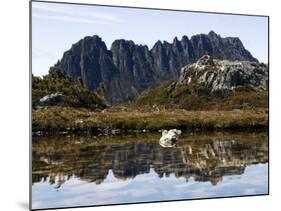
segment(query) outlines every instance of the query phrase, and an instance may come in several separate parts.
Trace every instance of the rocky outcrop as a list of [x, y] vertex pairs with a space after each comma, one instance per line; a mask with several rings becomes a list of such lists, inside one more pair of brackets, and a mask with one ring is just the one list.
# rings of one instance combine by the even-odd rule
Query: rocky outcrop
[[64, 96], [60, 93], [52, 93], [54, 94], [50, 94], [45, 96], [41, 98], [37, 104], [37, 106], [52, 106], [61, 104], [63, 102]]
[[208, 55], [204, 55], [195, 63], [186, 66], [181, 69], [181, 73], [177, 84], [185, 84], [187, 85], [196, 83], [201, 84], [212, 91], [219, 90], [232, 90], [241, 87], [249, 87], [255, 90], [268, 90], [268, 65], [252, 61], [238, 61], [220, 60], [214, 59]]
[[268, 91], [269, 75], [268, 65], [262, 63], [251, 61], [242, 61], [218, 60], [208, 55], [204, 55], [194, 63], [182, 67], [179, 79], [166, 81], [155, 87], [143, 91], [139, 97], [134, 102], [135, 106], [142, 108], [146, 106], [150, 107], [153, 105], [162, 108], [179, 108], [189, 110], [222, 110], [245, 109], [268, 109]]
[[105, 89], [107, 100], [111, 103], [120, 103], [127, 102], [133, 99], [146, 89], [157, 85], [166, 80], [179, 78], [181, 67], [195, 61], [205, 54], [210, 55], [217, 59], [244, 60], [258, 62], [244, 47], [239, 38], [233, 38], [229, 37], [223, 38], [212, 31], [208, 34], [201, 34], [192, 36], [190, 40], [187, 36], [183, 36], [181, 40], [175, 38], [172, 43], [157, 41], [154, 46], [150, 49], [145, 45], [136, 45], [133, 41], [123, 40], [115, 40], [109, 51], [101, 38], [96, 35], [91, 37], [86, 37], [73, 45], [69, 50], [65, 52], [62, 58], [57, 65], [63, 69], [64, 73], [75, 79], [81, 78], [86, 88], [90, 90], [95, 90], [102, 84]]

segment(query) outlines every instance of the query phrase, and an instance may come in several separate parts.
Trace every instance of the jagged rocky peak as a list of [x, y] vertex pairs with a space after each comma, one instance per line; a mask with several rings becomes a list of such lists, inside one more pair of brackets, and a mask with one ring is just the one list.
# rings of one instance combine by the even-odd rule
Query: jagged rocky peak
[[105, 50], [107, 50], [106, 44], [103, 42], [102, 38], [97, 35], [92, 35], [94, 36], [87, 36], [80, 40], [76, 43], [72, 45], [72, 47], [65, 53], [69, 52], [78, 53], [73, 51], [77, 50], [75, 51], [80, 50], [79, 54], [80, 52], [81, 54], [81, 50], [84, 51], [92, 51], [96, 48], [101, 48]]
[[205, 55], [196, 62], [186, 66], [181, 69], [181, 73], [177, 84], [183, 84], [200, 83], [209, 88], [213, 91], [216, 90], [230, 90], [235, 89], [241, 87], [249, 87], [255, 90], [268, 90], [268, 65], [262, 63], [250, 61], [237, 61], [223, 60], [213, 59], [210, 55]]
[[[116, 72], [112, 59], [111, 52], [107, 49], [106, 45], [99, 36], [96, 35], [92, 36], [88, 36], [82, 39], [76, 43], [72, 45], [71, 49], [65, 52], [60, 62], [60, 66], [63, 71], [67, 75], [71, 77], [75, 80], [79, 77], [82, 79], [83, 83], [87, 89], [92, 90], [96, 90], [100, 84], [111, 80], [112, 75]], [[107, 89], [107, 84], [105, 84]]]
[[182, 46], [186, 45], [187, 43], [191, 43], [190, 42], [189, 38], [185, 35], [181, 37], [183, 38], [180, 40]]
[[213, 31], [212, 29], [208, 34], [209, 37], [216, 38], [221, 38], [221, 36]]
[[158, 41], [154, 43], [153, 48], [152, 46], [151, 51], [156, 51], [154, 50], [158, 49], [162, 47], [162, 43], [159, 39]]
[[97, 35], [92, 35], [94, 36], [87, 36], [83, 39], [80, 40], [83, 42], [93, 42], [94, 44], [99, 43], [103, 45], [104, 45], [104, 41], [103, 43], [102, 38]]
[[113, 42], [111, 46], [111, 51], [115, 49], [115, 48], [119, 49], [124, 48], [132, 48], [136, 45], [135, 44], [132, 40], [119, 39], [114, 41]]
[[176, 36], [173, 40], [173, 45], [176, 45], [180, 43], [177, 37]]

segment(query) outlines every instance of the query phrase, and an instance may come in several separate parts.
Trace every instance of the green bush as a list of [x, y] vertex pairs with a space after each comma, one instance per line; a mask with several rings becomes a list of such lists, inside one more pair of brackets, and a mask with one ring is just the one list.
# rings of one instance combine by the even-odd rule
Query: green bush
[[89, 91], [84, 87], [83, 82], [81, 78], [77, 78], [74, 82], [70, 77], [66, 76], [60, 68], [56, 67], [51, 67], [48, 74], [42, 77], [37, 77], [32, 75], [32, 105], [34, 109], [41, 98], [47, 95], [55, 93], [61, 93], [64, 97], [64, 99], [60, 106], [81, 107], [92, 109], [103, 108], [107, 107], [106, 106], [105, 97], [98, 94], [94, 91]]

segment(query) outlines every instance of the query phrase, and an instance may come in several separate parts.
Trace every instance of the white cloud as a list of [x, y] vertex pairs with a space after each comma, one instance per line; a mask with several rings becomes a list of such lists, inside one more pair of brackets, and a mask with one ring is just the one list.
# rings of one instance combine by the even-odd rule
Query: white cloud
[[94, 10], [90, 12], [89, 10], [82, 10], [66, 7], [63, 8], [59, 7], [42, 6], [35, 4], [33, 4], [32, 9], [36, 11], [37, 12], [33, 13], [33, 17], [36, 17], [50, 19], [62, 21], [70, 21], [86, 23], [97, 24], [109, 24], [121, 22], [121, 20], [117, 17], [110, 14], [105, 13], [101, 13], [94, 11]]
[[110, 24], [107, 22], [94, 20], [83, 18], [72, 17], [68, 16], [54, 15], [43, 15], [35, 13], [33, 13], [32, 16], [34, 17], [46, 19], [62, 21], [71, 22], [90, 23], [88, 24]]

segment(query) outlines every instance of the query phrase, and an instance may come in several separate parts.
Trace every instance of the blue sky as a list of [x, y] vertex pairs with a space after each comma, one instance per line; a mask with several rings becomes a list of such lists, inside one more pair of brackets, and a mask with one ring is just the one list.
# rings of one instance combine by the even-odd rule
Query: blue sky
[[32, 2], [32, 70], [34, 75], [44, 75], [48, 73], [49, 67], [56, 63], [56, 61], [62, 57], [64, 51], [68, 50], [72, 44], [86, 36], [99, 35], [109, 48], [114, 40], [122, 38], [132, 40], [138, 44], [147, 44], [150, 49], [157, 40], [172, 42], [173, 39], [176, 35], [180, 40], [183, 35], [187, 35], [189, 38], [193, 35], [201, 33], [207, 33], [212, 30], [224, 37], [231, 36], [240, 38], [246, 48], [258, 59], [262, 62], [268, 62], [267, 54], [268, 48], [268, 27], [267, 18], [263, 17], [228, 15], [187, 12], [153, 10], [135, 9], [95, 6], [75, 5], [51, 3]]

